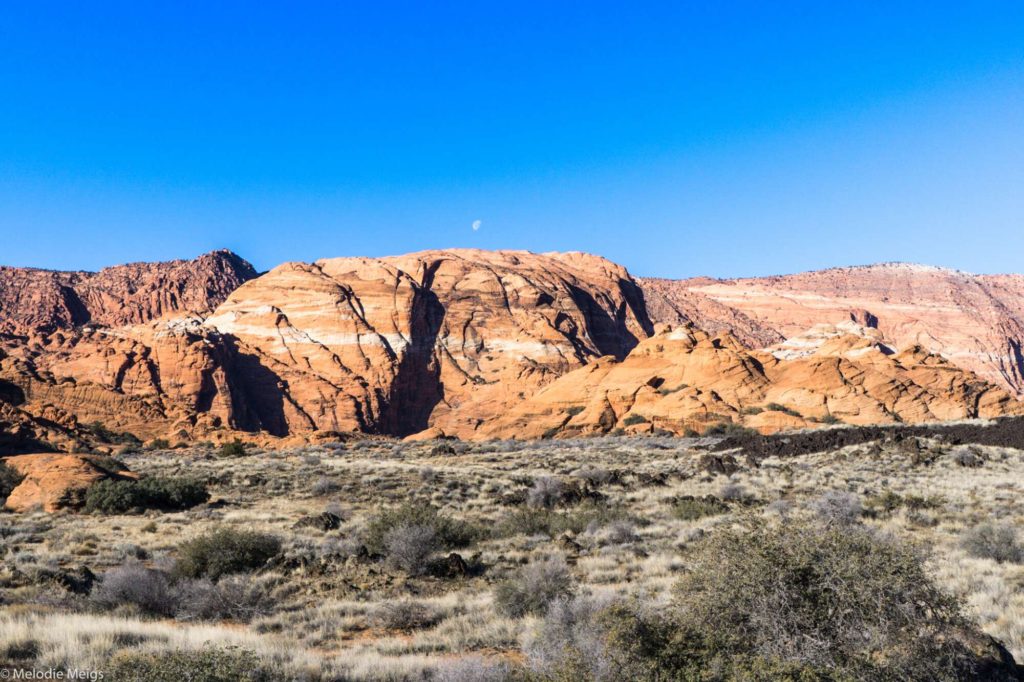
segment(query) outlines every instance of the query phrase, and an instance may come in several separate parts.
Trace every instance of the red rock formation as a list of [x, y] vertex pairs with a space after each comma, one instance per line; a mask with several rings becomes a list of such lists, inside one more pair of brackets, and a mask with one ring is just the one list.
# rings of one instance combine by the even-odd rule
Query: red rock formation
[[[642, 382], [669, 382], [674, 371], [691, 389], [671, 393], [650, 415], [685, 421], [735, 418], [764, 429], [801, 425], [830, 414], [853, 420], [927, 419], [1016, 409], [969, 374], [909, 347], [941, 348], [953, 363], [994, 371], [995, 356], [970, 355], [969, 349], [1011, 347], [1000, 351], [1007, 385], [1021, 364], [1012, 351], [1024, 285], [1019, 277], [974, 278], [944, 271], [889, 266], [736, 282], [647, 280], [643, 291], [623, 267], [590, 255], [450, 250], [383, 258], [344, 258], [281, 265], [258, 278], [240, 258], [222, 251], [192, 261], [121, 266], [93, 274], [0, 268], [0, 448], [19, 453], [48, 444], [61, 449], [77, 447], [85, 437], [80, 425], [98, 421], [111, 430], [175, 440], [233, 438], [237, 431], [306, 438], [355, 431], [406, 436], [422, 432], [465, 437], [514, 432], [491, 427], [509, 415], [529, 415], [546, 429], [565, 426], [549, 414], [529, 412], [549, 398], [548, 385], [607, 396], [605, 402], [570, 405], [585, 410], [573, 423], [622, 427], [623, 405], [667, 388], [634, 384], [631, 372], [641, 369]], [[652, 317], [677, 323], [691, 321], [713, 333], [687, 332], [694, 340], [669, 339], [681, 358], [651, 351]], [[858, 321], [853, 327], [821, 327], [801, 336], [819, 318]], [[777, 410], [741, 413], [766, 401], [791, 406], [801, 417]], [[616, 389], [606, 391], [586, 372], [608, 373]]]
[[125, 479], [137, 477], [131, 472], [117, 466], [116, 461], [88, 455], [49, 454], [29, 454], [5, 458], [4, 462], [24, 477], [7, 498], [4, 507], [9, 510], [19, 512], [29, 511], [38, 508], [51, 513], [65, 507], [74, 507], [80, 503], [87, 488], [97, 481], [110, 478]]
[[201, 313], [211, 311], [242, 283], [257, 276], [250, 264], [229, 251], [216, 251], [190, 261], [181, 260], [161, 263], [134, 263], [106, 268], [98, 272], [63, 272], [24, 268], [0, 267], [0, 334], [38, 334], [70, 329], [87, 324], [112, 327], [143, 323], [171, 313], [186, 311]]
[[604, 354], [623, 356], [650, 331], [639, 289], [624, 269], [604, 259], [583, 254], [543, 254], [456, 250], [423, 252], [388, 259], [338, 258], [307, 264], [287, 263], [236, 290], [204, 324], [237, 345], [239, 376], [257, 388], [248, 394], [263, 396], [250, 402], [263, 429], [279, 434], [318, 430], [363, 430], [405, 435], [433, 426], [450, 435], [472, 433], [479, 424], [558, 376]]
[[1024, 414], [1024, 403], [1017, 402], [1006, 392], [916, 346], [896, 355], [875, 336], [852, 325], [839, 329], [820, 328], [803, 343], [775, 352], [748, 350], [726, 332], [714, 337], [694, 328], [667, 328], [641, 343], [622, 361], [608, 357], [562, 376], [481, 429], [478, 437], [527, 438], [605, 433], [619, 428], [627, 432], [646, 432], [658, 429], [674, 433], [702, 432], [714, 424], [739, 423], [766, 431], [809, 426], [835, 420], [853, 424], [931, 421]]
[[1024, 339], [1024, 275], [979, 276], [948, 269], [902, 264], [885, 264], [873, 266], [842, 268], [784, 276], [729, 280], [640, 281], [664, 294], [682, 298], [691, 293], [706, 297], [752, 320], [759, 327], [789, 338], [819, 323], [836, 323], [850, 319], [878, 328], [886, 342], [898, 349], [918, 345], [1021, 396], [1024, 389], [1024, 356], [1020, 350]]

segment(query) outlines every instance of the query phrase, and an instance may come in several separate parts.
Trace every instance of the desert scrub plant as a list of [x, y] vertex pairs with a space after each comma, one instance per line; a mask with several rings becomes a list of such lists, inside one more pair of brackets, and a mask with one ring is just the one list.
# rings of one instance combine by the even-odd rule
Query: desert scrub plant
[[20, 484], [24, 477], [15, 469], [0, 459], [0, 504], [1, 506], [13, 490]]
[[648, 423], [650, 421], [642, 415], [638, 414], [630, 414], [622, 422], [624, 426], [630, 426]]
[[234, 647], [209, 647], [201, 650], [175, 650], [155, 653], [129, 651], [115, 654], [107, 667], [112, 679], [127, 682], [179, 682], [186, 680], [209, 682], [270, 682], [283, 678], [282, 672], [261, 660], [255, 651]]
[[99, 605], [109, 608], [130, 605], [149, 615], [172, 616], [176, 612], [177, 602], [167, 574], [159, 570], [148, 568], [139, 563], [132, 561], [106, 571], [98, 584], [90, 594], [91, 599]]
[[945, 503], [945, 499], [938, 495], [924, 496], [914, 494], [902, 495], [888, 489], [882, 493], [867, 498], [864, 505], [868, 514], [876, 516], [890, 515], [902, 507], [910, 511], [920, 511], [941, 508]]
[[224, 457], [240, 457], [247, 454], [247, 447], [245, 443], [237, 438], [232, 441], [223, 443], [220, 447], [218, 451], [219, 456]]
[[729, 511], [729, 505], [714, 496], [697, 497], [691, 496], [683, 496], [673, 500], [671, 508], [672, 514], [675, 518], [685, 521], [693, 521], [701, 518], [723, 514]]
[[791, 416], [802, 418], [802, 414], [794, 409], [778, 403], [773, 402], [765, 405], [763, 410], [779, 412]]
[[95, 421], [86, 425], [85, 429], [89, 431], [92, 435], [102, 442], [108, 444], [141, 445], [141, 440], [132, 434], [128, 433], [116, 432], [108, 428], [101, 421]]
[[384, 552], [389, 565], [412, 574], [420, 574], [426, 572], [429, 567], [428, 560], [441, 546], [435, 528], [429, 525], [406, 525], [402, 524], [393, 528], [385, 534], [383, 540]]
[[277, 537], [269, 534], [223, 527], [211, 531], [179, 545], [174, 570], [175, 576], [193, 578], [208, 578], [215, 581], [224, 575], [247, 572], [261, 568], [271, 559], [277, 556], [281, 550], [281, 542]]
[[495, 587], [494, 596], [497, 609], [502, 613], [511, 617], [520, 617], [531, 614], [543, 614], [551, 603], [559, 599], [569, 598], [575, 590], [575, 582], [564, 559], [560, 556], [555, 555], [539, 559], [535, 559], [506, 578]]
[[455, 549], [468, 546], [485, 535], [483, 529], [462, 521], [450, 518], [431, 505], [423, 502], [409, 502], [398, 507], [380, 510], [369, 519], [364, 535], [364, 541], [369, 553], [387, 555], [387, 541], [389, 534], [397, 528], [406, 527], [424, 527], [432, 530], [437, 549]]
[[527, 493], [526, 503], [529, 507], [538, 508], [550, 509], [554, 507], [562, 501], [565, 487], [561, 480], [555, 477], [549, 476], [540, 476], [534, 480], [533, 484]]
[[205, 578], [180, 580], [173, 586], [176, 603], [175, 615], [182, 620], [220, 620], [227, 619], [244, 622], [273, 613], [276, 601], [272, 589], [280, 579], [276, 577], [256, 577], [245, 574], [223, 576], [217, 583]]
[[177, 511], [187, 509], [209, 500], [209, 494], [204, 483], [193, 478], [178, 478], [151, 476], [137, 480], [126, 480], [104, 479], [93, 484], [86, 491], [84, 509], [88, 512], [99, 512], [109, 514], [121, 514], [136, 510], [155, 509], [165, 511]]
[[985, 522], [965, 531], [961, 538], [961, 545], [967, 553], [974, 557], [994, 560], [999, 563], [1024, 563], [1024, 547], [1021, 546], [1016, 528], [1007, 523]]
[[828, 525], [848, 526], [859, 522], [863, 513], [863, 509], [860, 498], [855, 494], [848, 492], [833, 490], [823, 494], [812, 502], [811, 507], [819, 520]]
[[602, 526], [618, 521], [628, 521], [641, 526], [643, 520], [629, 514], [622, 508], [602, 503], [585, 502], [569, 510], [561, 511], [542, 508], [520, 507], [515, 509], [499, 521], [493, 532], [496, 537], [508, 537], [521, 534], [528, 536], [544, 534], [553, 537], [568, 532], [576, 534], [584, 532], [591, 525]]
[[793, 522], [779, 528], [760, 524], [748, 528], [715, 532], [696, 552], [690, 570], [677, 585], [672, 615], [681, 640], [696, 640], [706, 665], [716, 661], [728, 669], [757, 662], [808, 667], [846, 679], [893, 679], [908, 680], [977, 679], [978, 656], [972, 649], [981, 633], [961, 614], [959, 601], [941, 591], [927, 574], [920, 553], [892, 538], [862, 527], [839, 527]]

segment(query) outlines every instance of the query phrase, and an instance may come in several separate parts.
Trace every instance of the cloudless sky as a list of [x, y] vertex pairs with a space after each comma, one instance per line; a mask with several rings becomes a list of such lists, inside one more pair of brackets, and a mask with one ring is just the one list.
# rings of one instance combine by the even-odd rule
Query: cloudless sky
[[5, 2], [0, 13], [0, 264], [91, 270], [119, 262], [190, 257], [215, 248], [231, 248], [264, 270], [284, 261], [348, 255], [385, 255], [429, 248], [464, 247], [591, 251], [621, 262], [636, 274], [678, 277], [759, 275], [882, 261], [915, 261], [981, 272], [1024, 271], [1024, 1], [1007, 2], [507, 2], [69, 2]]

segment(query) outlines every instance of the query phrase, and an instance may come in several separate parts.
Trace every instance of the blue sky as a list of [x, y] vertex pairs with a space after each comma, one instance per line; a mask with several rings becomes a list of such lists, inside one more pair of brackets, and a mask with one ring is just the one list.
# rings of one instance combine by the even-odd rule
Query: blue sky
[[428, 248], [465, 247], [592, 251], [621, 262], [637, 274], [677, 277], [758, 275], [890, 260], [922, 262], [981, 272], [1024, 271], [1024, 2], [1007, 2], [370, 3], [235, 2], [6, 3], [0, 20], [0, 264], [92, 269], [119, 262], [187, 257], [219, 247], [232, 248], [263, 270], [283, 261], [346, 255], [384, 255]]

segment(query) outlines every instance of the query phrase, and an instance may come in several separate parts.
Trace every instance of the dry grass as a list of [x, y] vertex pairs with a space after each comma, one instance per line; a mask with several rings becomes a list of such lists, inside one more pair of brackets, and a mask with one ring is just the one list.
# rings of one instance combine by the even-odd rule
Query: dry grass
[[[418, 679], [437, 666], [466, 655], [518, 662], [537, 619], [502, 617], [493, 606], [494, 585], [538, 554], [564, 553], [580, 592], [663, 600], [686, 566], [688, 551], [701, 536], [733, 523], [738, 515], [811, 516], [822, 493], [833, 490], [855, 494], [871, 514], [862, 520], [933, 550], [929, 566], [941, 585], [963, 598], [971, 615], [1019, 659], [1024, 657], [1024, 566], [968, 557], [959, 545], [962, 531], [991, 518], [1018, 525], [1024, 514], [1024, 454], [1011, 449], [978, 448], [985, 461], [978, 467], [960, 466], [952, 450], [933, 444], [938, 456], [931, 465], [915, 465], [899, 448], [860, 446], [798, 458], [765, 460], [759, 468], [744, 466], [730, 477], [706, 474], [697, 464], [707, 442], [690, 439], [608, 438], [528, 444], [505, 442], [458, 446], [456, 454], [435, 453], [435, 443], [400, 444], [384, 441], [253, 453], [245, 457], [223, 458], [200, 448], [128, 456], [131, 468], [150, 474], [202, 476], [211, 482], [212, 502], [180, 513], [113, 516], [0, 514], [0, 651], [33, 652], [33, 665], [103, 668], [113, 652], [135, 648], [148, 651], [228, 645], [251, 649], [294, 676], [360, 679]], [[273, 568], [287, 583], [275, 593], [272, 613], [245, 624], [143, 619], [139, 614], [102, 611], [87, 599], [54, 586], [54, 575], [86, 565], [98, 574], [133, 555], [156, 567], [172, 561], [179, 543], [220, 525], [272, 532], [285, 541], [284, 561]], [[595, 484], [604, 506], [628, 516], [628, 521], [592, 521], [577, 532], [498, 534], [457, 552], [480, 567], [466, 576], [413, 575], [359, 554], [360, 534], [377, 510], [413, 499], [429, 501], [449, 516], [486, 530], [499, 528], [514, 510], [523, 506], [536, 478], [554, 476], [570, 485], [585, 479]], [[380, 604], [413, 599], [432, 615], [429, 626], [390, 630], [377, 614]], [[728, 513], [686, 521], [673, 515], [673, 502], [682, 496], [719, 496], [728, 489]], [[329, 508], [342, 517], [341, 528], [327, 531], [297, 523]], [[909, 503], [884, 512], [870, 506], [886, 494], [931, 501], [924, 509]], [[553, 512], [571, 521], [588, 503], [558, 505]]]

